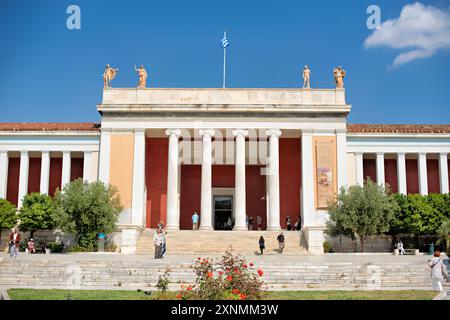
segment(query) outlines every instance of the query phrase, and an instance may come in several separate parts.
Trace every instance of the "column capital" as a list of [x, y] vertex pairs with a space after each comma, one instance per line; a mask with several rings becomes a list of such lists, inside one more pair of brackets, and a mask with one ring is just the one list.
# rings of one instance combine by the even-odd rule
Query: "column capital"
[[282, 135], [282, 131], [278, 129], [270, 129], [266, 130], [266, 136], [271, 136], [276, 135], [274, 136], [278, 137]]
[[384, 157], [385, 152], [376, 152], [376, 156], [379, 157]]
[[450, 153], [446, 152], [441, 152], [439, 153], [440, 157], [448, 157], [448, 154]]
[[244, 129], [236, 129], [232, 131], [232, 133], [234, 136], [238, 136], [241, 135], [245, 137], [248, 136], [248, 130]]
[[215, 133], [214, 129], [200, 129], [199, 132], [200, 135], [203, 136], [208, 136], [213, 137]]
[[147, 131], [143, 128], [135, 128], [134, 131], [135, 134], [145, 134], [145, 131]]
[[397, 157], [404, 157], [406, 154], [406, 152], [397, 152]]
[[424, 158], [425, 157], [426, 159], [427, 153], [425, 152], [419, 152], [418, 154], [419, 158]]
[[181, 134], [181, 130], [179, 129], [167, 129], [165, 132], [165, 134], [169, 136], [174, 135], [178, 138]]
[[63, 152], [62, 150], [63, 156], [65, 156], [69, 155], [70, 157], [71, 151], [65, 150]]
[[21, 158], [22, 157], [28, 157], [29, 153], [28, 151], [20, 151]]
[[48, 155], [50, 154], [50, 151], [46, 150], [42, 150], [41, 153], [41, 155], [45, 155], [43, 154]]
[[362, 157], [364, 154], [364, 152], [355, 152], [355, 156], [360, 157]]
[[7, 156], [8, 155], [8, 151], [6, 150], [0, 150], [0, 156]]

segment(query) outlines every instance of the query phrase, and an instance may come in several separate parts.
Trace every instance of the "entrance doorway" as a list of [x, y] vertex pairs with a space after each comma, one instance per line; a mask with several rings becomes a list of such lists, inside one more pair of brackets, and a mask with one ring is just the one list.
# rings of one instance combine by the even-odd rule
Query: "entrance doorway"
[[232, 230], [234, 225], [233, 216], [233, 196], [214, 196], [213, 198], [214, 218], [215, 216], [214, 223], [214, 230]]

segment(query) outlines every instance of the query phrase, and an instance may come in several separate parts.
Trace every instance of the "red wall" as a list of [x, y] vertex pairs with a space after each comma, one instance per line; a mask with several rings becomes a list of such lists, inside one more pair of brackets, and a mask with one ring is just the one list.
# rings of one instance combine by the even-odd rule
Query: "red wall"
[[418, 163], [417, 159], [406, 159], [406, 165], [407, 185], [407, 193], [410, 194], [415, 194], [419, 193], [418, 178]]
[[235, 166], [233, 165], [213, 165], [212, 168], [212, 187], [221, 188], [219, 187], [226, 188], [234, 188], [235, 184]]
[[181, 168], [180, 196], [180, 229], [192, 229], [192, 225], [191, 218], [194, 211], [201, 215], [200, 207], [201, 203], [201, 165], [182, 165]]
[[428, 193], [440, 193], [439, 171], [439, 163], [437, 159], [427, 159], [427, 177], [428, 189]]
[[50, 158], [50, 168], [49, 189], [49, 195], [54, 196], [54, 194], [57, 188], [61, 189], [62, 173], [62, 158]]
[[8, 169], [7, 193], [7, 195], [6, 199], [17, 206], [18, 202], [18, 189], [19, 185], [20, 163], [20, 158], [9, 158]]
[[264, 166], [254, 165], [247, 165], [246, 168], [246, 210], [248, 217], [252, 216], [256, 227], [256, 216], [259, 215], [262, 219], [262, 230], [266, 229], [267, 222], [266, 220], [267, 216], [266, 207], [266, 176], [261, 174], [261, 169]]
[[300, 192], [301, 170], [300, 138], [281, 138], [279, 141], [279, 172], [280, 194], [280, 223], [283, 229], [286, 227], [286, 219], [288, 215], [294, 224], [300, 214]]
[[40, 192], [40, 182], [41, 162], [41, 158], [29, 158], [29, 166], [28, 187], [28, 193], [36, 192]]
[[73, 181], [79, 178], [82, 178], [83, 176], [83, 172], [84, 158], [71, 158], [71, 174], [70, 181]]
[[394, 193], [398, 192], [398, 188], [397, 169], [397, 159], [386, 159], [384, 160], [385, 170], [385, 183], [390, 185], [392, 193], [393, 192]]
[[155, 228], [161, 219], [166, 224], [166, 204], [167, 182], [168, 158], [168, 138], [146, 138], [146, 175], [147, 197], [146, 220], [146, 228]]
[[367, 177], [370, 177], [374, 182], [378, 181], [376, 179], [376, 160], [374, 159], [363, 159], [363, 173], [364, 179], [365, 181]]

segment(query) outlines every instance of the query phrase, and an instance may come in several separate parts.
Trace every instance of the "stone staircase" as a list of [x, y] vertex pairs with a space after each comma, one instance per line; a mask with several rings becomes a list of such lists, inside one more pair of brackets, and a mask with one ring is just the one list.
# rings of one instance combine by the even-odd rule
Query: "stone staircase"
[[[279, 233], [276, 231], [203, 231], [181, 230], [173, 231], [169, 230], [166, 236], [167, 242], [167, 252], [170, 254], [223, 254], [230, 244], [235, 252], [242, 254], [253, 254], [259, 251], [259, 238], [262, 234], [264, 238], [266, 247], [265, 254], [278, 254], [278, 243], [276, 239]], [[297, 231], [285, 231], [285, 248], [282, 254], [293, 255], [303, 255], [307, 254], [307, 250], [301, 246], [301, 233]], [[153, 238], [155, 230], [148, 229], [143, 232], [138, 240], [137, 247], [137, 254], [154, 254], [154, 249]]]
[[[192, 283], [196, 277], [193, 271], [190, 267], [193, 257], [179, 259], [175, 257], [158, 260], [148, 257], [137, 259], [139, 255], [132, 259], [122, 260], [118, 257], [112, 259], [96, 256], [76, 260], [76, 255], [59, 260], [56, 254], [52, 257], [40, 256], [33, 260], [10, 259], [6, 258], [0, 261], [0, 287], [13, 288], [54, 288], [77, 289], [138, 289], [153, 288], [166, 267], [170, 267], [171, 289], [175, 290], [180, 288], [180, 283]], [[269, 289], [297, 290], [306, 289], [405, 289], [431, 289], [431, 282], [429, 269], [422, 261], [412, 262], [378, 263], [324, 262], [276, 262], [258, 261], [254, 260], [255, 268], [261, 268], [265, 271], [263, 278]]]

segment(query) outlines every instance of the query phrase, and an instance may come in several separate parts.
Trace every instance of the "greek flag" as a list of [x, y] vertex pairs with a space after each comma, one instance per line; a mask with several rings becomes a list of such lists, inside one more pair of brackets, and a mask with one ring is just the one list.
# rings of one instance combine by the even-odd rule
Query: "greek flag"
[[223, 39], [221, 40], [221, 44], [222, 48], [227, 48], [225, 47], [229, 46], [229, 42], [226, 35], [226, 30], [224, 33]]

